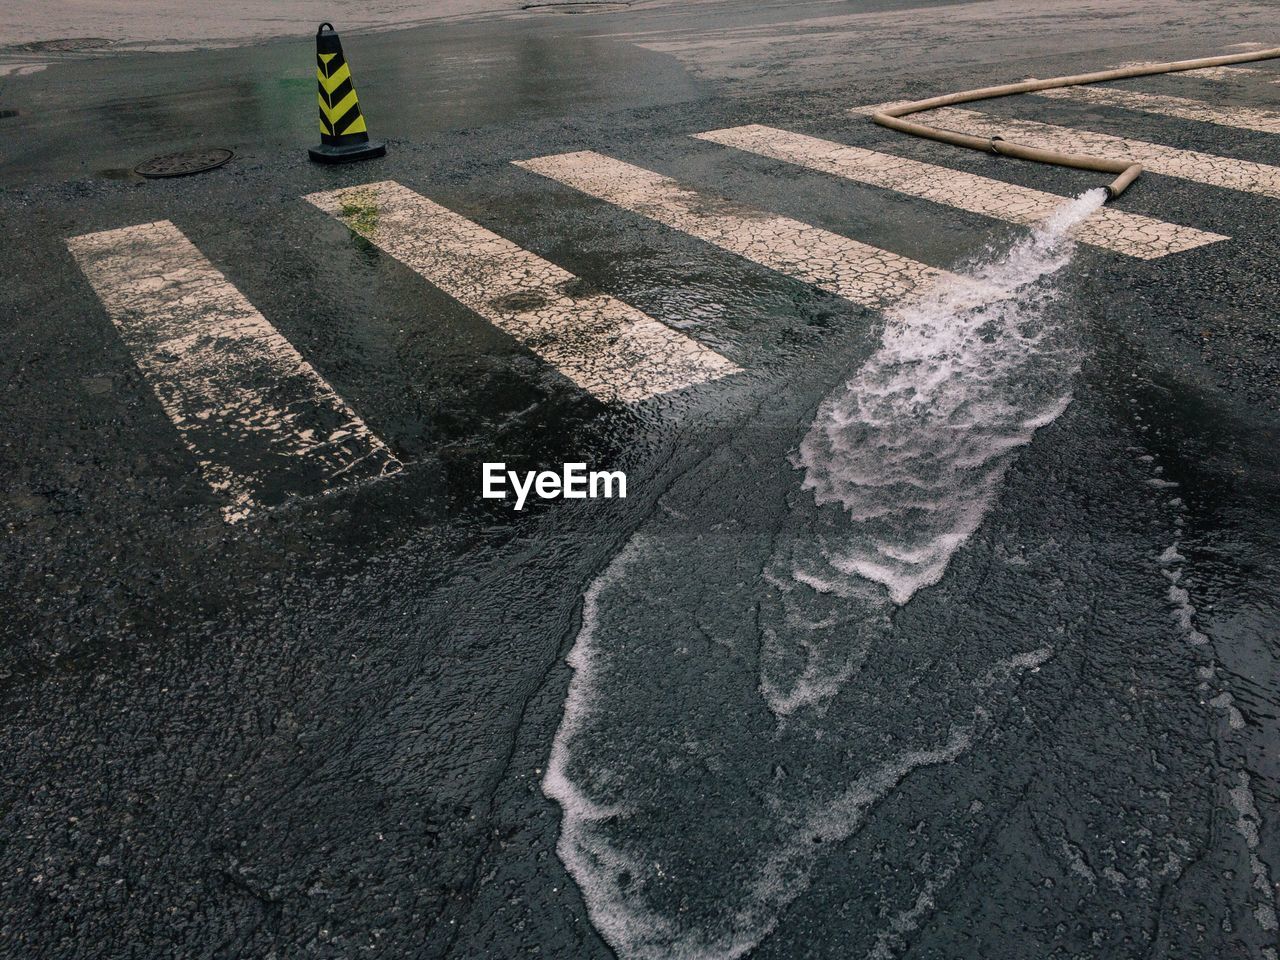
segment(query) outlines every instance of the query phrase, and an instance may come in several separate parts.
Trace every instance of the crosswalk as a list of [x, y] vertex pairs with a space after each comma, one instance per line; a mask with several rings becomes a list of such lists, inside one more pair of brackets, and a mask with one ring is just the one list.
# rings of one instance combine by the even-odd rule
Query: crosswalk
[[1041, 91], [1036, 95], [1045, 98], [1103, 105], [1253, 131], [1273, 134], [1280, 133], [1280, 112], [1256, 108], [1240, 107], [1225, 108], [1204, 101], [1175, 96], [1151, 94], [1132, 90], [1094, 85], [1083, 85]]
[[160, 221], [71, 238], [68, 245], [179, 435], [193, 455], [211, 488], [223, 498], [222, 517], [233, 524], [263, 506], [398, 472], [402, 464], [312, 366], [170, 221]]
[[516, 161], [517, 165], [629, 211], [644, 216], [761, 265], [866, 306], [882, 308], [945, 276], [959, 280], [942, 270], [787, 217], [773, 214], [685, 186], [664, 175], [589, 151]]
[[[162, 220], [68, 238], [67, 246], [174, 429], [220, 501], [222, 518], [232, 524], [274, 507], [395, 475], [405, 468], [398, 457], [319, 371], [172, 222]], [[705, 387], [744, 371], [738, 362], [681, 331], [681, 317], [652, 316], [400, 182], [383, 180], [300, 197], [517, 342], [583, 391], [608, 404], [638, 404], [675, 391]], [[511, 161], [526, 171], [780, 274], [872, 309], [888, 309], [943, 283], [965, 287], [976, 302], [992, 294], [936, 264], [736, 200], [590, 149]], [[1067, 198], [948, 167], [944, 148], [935, 164], [760, 123], [692, 133], [702, 143], [744, 152], [975, 216], [1026, 226], [1043, 220]], [[926, 115], [936, 124], [980, 136], [1004, 136], [1031, 145], [1140, 162], [1154, 173], [1280, 199], [1280, 167], [1063, 126], [949, 107]], [[1080, 225], [1075, 238], [1104, 252], [1149, 261], [1229, 241], [1220, 234], [1107, 206]], [[1223, 109], [1201, 101], [1102, 87], [1079, 87], [1068, 96], [1089, 102], [1279, 133], [1280, 113]]]
[[[932, 164], [760, 125], [751, 125], [696, 134], [698, 138], [847, 179], [1008, 222], [1030, 225], [1041, 221], [1063, 202], [1063, 197]], [[1135, 258], [1153, 259], [1227, 239], [1222, 235], [1169, 223], [1105, 206], [1076, 230], [1076, 240]]]
[[[1272, 198], [1280, 198], [1280, 167], [1239, 159], [1041, 122], [1001, 117], [961, 108], [943, 108], [917, 115], [933, 124], [958, 132], [984, 137], [1001, 136], [1032, 147], [1092, 155], [1139, 163], [1150, 172], [1216, 187], [1252, 193]], [[852, 113], [865, 113], [879, 108], [855, 108]]]
[[390, 181], [309, 195], [306, 200], [339, 219], [406, 266], [529, 347], [583, 389], [608, 402], [632, 403], [739, 372], [738, 367], [718, 354], [617, 299], [602, 293], [576, 291], [584, 285], [574, 275], [397, 183]]
[[[1239, 82], [1255, 78], [1270, 78], [1268, 82], [1280, 84], [1280, 79], [1273, 71], [1239, 66], [1219, 66], [1200, 68], [1162, 75], [1173, 78], [1184, 77], [1217, 81]], [[1151, 66], [1148, 62], [1120, 64], [1124, 67], [1137, 66]]]

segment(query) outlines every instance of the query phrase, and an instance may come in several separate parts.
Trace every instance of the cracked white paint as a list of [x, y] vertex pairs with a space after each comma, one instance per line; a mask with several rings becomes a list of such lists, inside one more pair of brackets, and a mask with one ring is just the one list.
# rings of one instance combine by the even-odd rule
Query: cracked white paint
[[1036, 96], [1110, 106], [1230, 127], [1273, 134], [1280, 133], [1280, 113], [1270, 110], [1246, 107], [1223, 108], [1205, 101], [1174, 96], [1150, 94], [1131, 90], [1093, 85], [1081, 85], [1037, 92]]
[[632, 402], [740, 372], [739, 368], [719, 354], [611, 296], [585, 289], [574, 275], [395, 182], [389, 181], [310, 195], [305, 199], [343, 222], [409, 268], [537, 353], [579, 386], [607, 402]]
[[[1040, 224], [1065, 202], [1065, 197], [935, 165], [760, 125], [750, 125], [695, 134], [697, 138], [765, 156], [857, 182], [875, 186], [1001, 220], [1026, 225]], [[1229, 238], [1218, 235], [1105, 206], [1072, 230], [1077, 241], [1143, 259], [1154, 259]]]
[[[955, 131], [983, 137], [998, 136], [1029, 146], [1141, 163], [1150, 172], [1228, 189], [1243, 191], [1280, 199], [1280, 167], [1260, 163], [1045, 123], [1001, 117], [958, 108], [944, 108], [912, 115], [926, 123]], [[853, 112], [863, 113], [869, 108], [856, 108]]]
[[1201, 79], [1235, 81], [1244, 79], [1250, 76], [1264, 75], [1267, 71], [1251, 68], [1220, 66], [1178, 72], [1169, 76], [1188, 76]]
[[47, 62], [24, 62], [0, 63], [0, 77], [29, 75], [47, 69], [51, 64]]
[[[1270, 71], [1240, 66], [1219, 66], [1201, 68], [1158, 75], [1162, 78], [1188, 77], [1216, 81], [1241, 81], [1253, 76], [1276, 75]], [[1120, 64], [1119, 68], [1155, 66], [1154, 62], [1145, 61]], [[1280, 79], [1274, 79], [1270, 82], [1280, 82]]]
[[401, 470], [401, 463], [312, 366], [170, 221], [161, 221], [70, 238], [67, 245], [99, 297], [126, 346], [211, 487], [228, 502], [221, 508], [225, 521], [235, 523], [257, 509], [297, 496], [324, 492], [336, 485], [381, 477]]
[[[956, 275], [793, 219], [688, 188], [665, 176], [588, 150], [515, 162], [522, 167], [714, 245], [742, 257], [865, 306], [882, 308], [944, 277], [961, 286], [968, 282]], [[984, 295], [975, 289], [975, 300]]]

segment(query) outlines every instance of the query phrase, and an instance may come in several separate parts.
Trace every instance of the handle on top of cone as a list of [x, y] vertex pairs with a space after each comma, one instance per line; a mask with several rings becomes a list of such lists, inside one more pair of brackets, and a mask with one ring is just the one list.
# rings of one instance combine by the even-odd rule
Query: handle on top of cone
[[316, 35], [319, 117], [321, 143], [308, 149], [311, 160], [323, 163], [340, 163], [379, 157], [385, 154], [385, 143], [370, 141], [364, 116], [360, 108], [350, 68], [344, 56], [339, 36], [330, 22], [320, 24]]

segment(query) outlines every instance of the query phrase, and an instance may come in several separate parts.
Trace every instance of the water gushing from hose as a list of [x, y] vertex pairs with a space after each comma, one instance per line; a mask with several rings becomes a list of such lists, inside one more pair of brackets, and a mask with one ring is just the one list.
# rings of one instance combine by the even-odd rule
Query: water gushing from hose
[[[659, 536], [638, 532], [590, 587], [569, 664], [574, 671], [542, 789], [563, 808], [558, 854], [582, 891], [593, 925], [624, 960], [728, 960], [748, 954], [773, 930], [782, 911], [807, 889], [820, 852], [857, 832], [871, 809], [917, 769], [952, 762], [979, 742], [999, 714], [993, 708], [1014, 676], [1043, 664], [1053, 653], [1039, 638], [998, 638], [972, 648], [942, 679], [911, 659], [881, 658], [862, 681], [854, 671], [874, 642], [893, 649], [891, 611], [942, 577], [949, 561], [986, 515], [1016, 451], [1066, 407], [1077, 359], [1070, 326], [1054, 317], [1052, 277], [1071, 259], [1070, 230], [1103, 204], [1099, 189], [1071, 202], [1006, 254], [977, 265], [961, 280], [889, 315], [880, 347], [856, 375], [822, 403], [795, 456], [807, 492], [772, 534], [746, 526], [742, 539], [722, 538], [720, 516], [678, 517]], [[918, 696], [926, 679], [937, 685], [935, 702]], [[977, 284], [995, 291], [985, 302], [973, 304]], [[948, 640], [917, 638], [919, 648]]]
[[[942, 577], [951, 558], [981, 523], [1017, 450], [1029, 442], [1035, 430], [1056, 418], [1070, 402], [1070, 380], [1077, 364], [1074, 332], [1049, 310], [1056, 291], [1052, 279], [1072, 258], [1071, 230], [1103, 205], [1106, 192], [1097, 188], [1066, 204], [1001, 257], [982, 262], [964, 274], [969, 283], [945, 285], [888, 315], [880, 347], [851, 380], [822, 403], [795, 460], [816, 503], [842, 509], [819, 514], [811, 527], [792, 537], [768, 573], [782, 608], [778, 626], [765, 626], [760, 688], [777, 714], [788, 715], [837, 692], [871, 638], [886, 630], [890, 611]], [[988, 300], [973, 303], [974, 284], [992, 291]]]

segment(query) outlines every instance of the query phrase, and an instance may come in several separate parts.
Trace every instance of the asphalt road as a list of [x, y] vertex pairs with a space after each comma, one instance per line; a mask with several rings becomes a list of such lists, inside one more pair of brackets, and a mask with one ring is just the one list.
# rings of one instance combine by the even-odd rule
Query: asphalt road
[[[344, 169], [312, 166], [304, 148], [316, 140], [311, 34], [238, 49], [87, 57], [1, 80], [0, 168], [0, 521], [4, 522], [0, 761], [0, 956], [20, 958], [296, 957], [1225, 958], [1276, 960], [1280, 822], [1277, 412], [1280, 182], [1253, 165], [1236, 188], [1150, 171], [1110, 209], [1200, 231], [1201, 245], [1148, 259], [1089, 243], [1029, 251], [1023, 225], [690, 136], [755, 123], [1070, 198], [1102, 184], [1098, 177], [916, 142], [873, 126], [852, 107], [1015, 80], [1278, 43], [1264, 3], [886, 3], [696, 4], [491, 17], [343, 37], [365, 114], [388, 157]], [[132, 338], [71, 239], [166, 220], [195, 248], [167, 277], [205, 270], [274, 332], [247, 337], [243, 364], [196, 367]], [[300, 473], [256, 474], [252, 443], [295, 426], [286, 416], [214, 456], [164, 401], [205, 375], [270, 399], [285, 360], [304, 399], [351, 412], [403, 469], [354, 484], [318, 460]], [[634, 402], [612, 402], [576, 378], [553, 333], [513, 334], [501, 318], [562, 301], [651, 317], [740, 371]], [[1277, 134], [1112, 104], [1024, 97], [981, 105], [985, 111], [1278, 168]], [[527, 290], [464, 302], [478, 269], [448, 238], [395, 247], [396, 209], [379, 193], [368, 211], [340, 193], [335, 216], [304, 197], [390, 180], [517, 247]], [[824, 273], [859, 254], [839, 237], [875, 247], [891, 287], [920, 266], [986, 278], [1034, 274], [1034, 289], [985, 308], [859, 297]], [[525, 511], [480, 496], [482, 463], [528, 470], [574, 461], [627, 473], [627, 499], [533, 501]], [[1280, 60], [1227, 77], [1143, 78], [1124, 90], [1200, 101], [1229, 116], [1276, 109]], [[149, 156], [201, 146], [235, 150], [224, 168], [179, 180], [143, 180], [130, 170]], [[585, 151], [632, 165], [611, 178], [530, 162]], [[676, 217], [633, 167], [694, 187], [699, 198]], [[232, 524], [217, 469], [248, 482], [255, 504]], [[955, 317], [978, 317], [977, 335], [936, 348]], [[912, 499], [941, 472], [952, 478], [935, 502]], [[547, 291], [544, 261], [573, 276]], [[810, 224], [793, 253], [775, 238]]]

